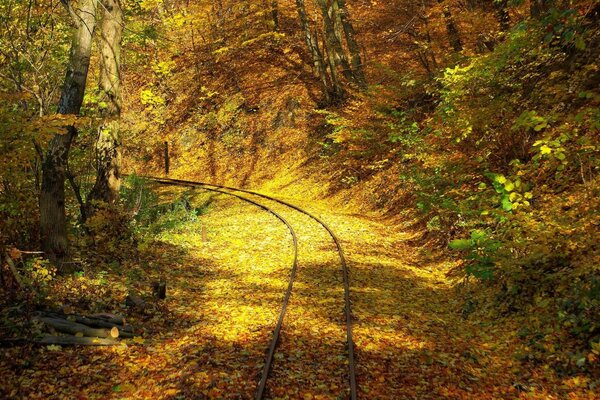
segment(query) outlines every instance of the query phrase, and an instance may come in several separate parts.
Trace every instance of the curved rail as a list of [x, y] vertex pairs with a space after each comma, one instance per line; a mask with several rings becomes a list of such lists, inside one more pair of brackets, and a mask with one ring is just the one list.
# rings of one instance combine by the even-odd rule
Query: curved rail
[[[273, 210], [259, 203], [247, 198], [222, 190], [207, 188], [202, 185], [202, 189], [223, 194], [230, 195], [257, 206], [273, 215], [286, 225], [293, 239], [294, 257], [288, 285], [284, 298], [278, 321], [273, 333], [273, 338], [269, 347], [263, 371], [257, 392], [257, 399], [262, 399], [266, 386], [266, 382], [272, 363], [282, 327], [284, 318], [291, 295], [297, 271], [298, 249], [298, 242], [296, 233], [290, 223], [282, 216]], [[173, 185], [189, 187], [197, 187], [197, 184], [192, 185], [188, 183], [178, 182], [168, 182], [153, 178], [145, 177], [159, 184], [169, 185]]]
[[351, 400], [357, 400], [357, 390], [354, 346], [352, 330], [352, 321], [349, 278], [349, 271], [341, 243], [331, 228], [322, 220], [316, 216], [291, 203], [258, 192], [221, 185], [175, 179], [145, 176], [145, 178], [161, 184], [197, 187], [201, 187], [207, 190], [214, 191], [231, 195], [254, 204], [271, 213], [287, 225], [294, 239], [295, 251], [295, 258], [289, 285], [286, 294], [280, 315], [268, 352], [267, 357], [257, 389], [255, 400], [262, 400], [275, 351], [278, 342], [282, 324], [291, 293], [297, 267], [297, 238], [295, 232], [283, 217], [267, 207], [244, 197], [218, 189], [222, 189], [255, 195], [281, 204], [291, 208], [311, 218], [321, 225], [329, 234], [336, 246], [342, 268], [343, 276], [347, 345], [348, 349], [350, 396]]

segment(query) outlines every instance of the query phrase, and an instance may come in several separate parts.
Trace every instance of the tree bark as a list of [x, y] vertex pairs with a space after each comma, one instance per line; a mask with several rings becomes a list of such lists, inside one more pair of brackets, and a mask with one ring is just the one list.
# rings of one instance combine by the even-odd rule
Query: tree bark
[[325, 32], [325, 40], [328, 57], [330, 61], [330, 67], [332, 70], [332, 77], [336, 66], [340, 65], [342, 69], [342, 73], [347, 80], [356, 82], [355, 78], [343, 48], [342, 44], [338, 39], [335, 30], [334, 19], [330, 18], [329, 12], [329, 8], [327, 5], [325, 0], [316, 0], [321, 10]]
[[314, 71], [320, 79], [322, 87], [322, 91], [326, 101], [328, 104], [331, 100], [331, 93], [325, 68], [324, 58], [319, 48], [317, 37], [311, 31], [308, 19], [305, 5], [303, 0], [296, 0], [296, 6], [299, 16], [302, 28], [304, 32], [305, 41], [312, 58]]
[[[77, 134], [77, 129], [73, 126], [68, 126], [65, 134], [57, 135], [51, 140], [42, 167], [42, 182], [39, 202], [40, 210], [40, 228], [42, 249], [48, 257], [60, 266], [68, 253], [67, 226], [65, 211], [65, 172], [71, 143]], [[67, 6], [74, 20], [75, 30], [72, 41], [69, 62], [58, 108], [58, 114], [79, 114], [85, 91], [89, 67], [93, 36], [95, 27], [96, 5], [96, 0], [82, 0], [78, 3], [76, 8], [67, 0], [62, 0]]]
[[360, 48], [358, 44], [353, 26], [350, 20], [349, 13], [344, 0], [337, 0], [336, 2], [339, 6], [339, 14], [351, 58], [352, 67], [358, 86], [363, 90], [367, 88], [367, 82], [364, 73], [362, 61], [360, 53]]
[[121, 158], [120, 133], [119, 119], [122, 105], [121, 74], [121, 46], [123, 27], [123, 15], [121, 0], [101, 0], [102, 13], [100, 51], [101, 55], [99, 89], [101, 94], [100, 99], [103, 103], [102, 113], [104, 118], [103, 123], [99, 129], [98, 138], [96, 144], [96, 161], [97, 165], [96, 180], [87, 200], [89, 210], [93, 212], [93, 202], [101, 201], [113, 205], [118, 199], [121, 181], [120, 176]]

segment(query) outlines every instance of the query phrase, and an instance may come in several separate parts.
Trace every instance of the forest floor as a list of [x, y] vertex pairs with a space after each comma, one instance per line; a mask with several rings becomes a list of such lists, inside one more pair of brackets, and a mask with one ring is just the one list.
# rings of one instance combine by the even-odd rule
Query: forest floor
[[[0, 397], [30, 399], [66, 398], [241, 399], [252, 398], [285, 291], [293, 257], [292, 242], [287, 228], [272, 215], [257, 207], [227, 195], [210, 193], [199, 189], [189, 195], [193, 204], [209, 206], [197, 221], [172, 226], [156, 235], [152, 246], [141, 246], [142, 258], [110, 267], [119, 275], [92, 268], [84, 274], [55, 279], [55, 289], [48, 301], [68, 305], [71, 312], [108, 311], [124, 314], [141, 336], [112, 347], [21, 346], [0, 350]], [[576, 378], [559, 378], [551, 369], [520, 364], [514, 357], [517, 344], [518, 319], [495, 320], [484, 313], [465, 316], [459, 285], [449, 272], [457, 265], [417, 247], [409, 234], [377, 215], [361, 215], [335, 210], [328, 203], [286, 198], [324, 219], [341, 239], [350, 270], [359, 395], [360, 399], [527, 399], [594, 398], [594, 394], [577, 389], [584, 384]], [[287, 218], [299, 236], [298, 273], [268, 387], [269, 399], [344, 399], [348, 397], [342, 274], [333, 242], [324, 229], [311, 219], [276, 203], [264, 202]], [[159, 276], [167, 281], [167, 299], [142, 312], [130, 312], [122, 306], [128, 291], [149, 292], [148, 282]], [[182, 189], [162, 189], [162, 198], [178, 197]]]

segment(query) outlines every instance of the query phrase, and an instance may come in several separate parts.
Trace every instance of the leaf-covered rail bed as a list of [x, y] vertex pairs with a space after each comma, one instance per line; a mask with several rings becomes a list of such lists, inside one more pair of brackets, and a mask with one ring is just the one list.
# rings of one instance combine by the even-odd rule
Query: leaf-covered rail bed
[[[268, 384], [279, 343], [282, 341], [281, 335], [298, 268], [298, 236], [289, 221], [271, 207], [235, 193], [244, 193], [274, 203], [301, 214], [317, 223], [328, 235], [335, 245], [335, 251], [339, 260], [338, 264], [341, 268], [341, 285], [343, 289], [343, 310], [346, 340], [347, 370], [347, 388], [341, 390], [341, 396], [356, 400], [357, 396], [356, 369], [352, 333], [352, 321], [348, 265], [340, 241], [333, 231], [323, 220], [311, 213], [289, 202], [264, 194], [248, 190], [219, 185], [184, 180], [150, 177], [145, 177], [151, 181], [164, 185], [187, 186], [235, 196], [241, 200], [248, 202], [272, 214], [286, 225], [292, 237], [294, 249], [294, 256], [288, 284], [282, 303], [281, 311], [273, 332], [272, 338], [266, 353], [264, 364], [256, 390], [255, 399], [260, 400], [264, 398], [268, 387], [273, 393], [277, 393], [277, 383]], [[311, 350], [300, 349], [303, 343], [284, 343], [285, 351], [291, 352], [297, 355], [302, 353], [302, 357], [287, 357], [299, 363], [302, 369], [302, 360], [308, 356], [309, 360]], [[319, 291], [323, 276], [320, 274], [312, 287], [308, 287], [309, 291]], [[331, 368], [316, 365], [320, 372], [336, 373]], [[329, 357], [340, 361], [340, 355], [335, 352], [334, 346]], [[327, 364], [325, 360], [315, 357], [312, 364]], [[300, 313], [294, 322], [297, 323], [303, 317]], [[330, 386], [337, 390], [339, 381]], [[335, 275], [328, 277], [333, 279], [334, 283], [338, 279]], [[307, 298], [308, 302], [313, 295], [308, 293]], [[283, 387], [292, 383], [284, 382]], [[276, 376], [272, 381], [278, 381]], [[294, 384], [303, 384], [301, 381]], [[327, 343], [322, 344], [327, 347]]]

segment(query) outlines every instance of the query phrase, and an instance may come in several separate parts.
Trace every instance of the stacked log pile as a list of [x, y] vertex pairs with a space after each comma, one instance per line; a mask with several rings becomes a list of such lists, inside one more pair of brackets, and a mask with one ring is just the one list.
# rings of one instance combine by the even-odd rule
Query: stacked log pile
[[64, 334], [62, 335], [46, 335], [37, 342], [43, 344], [68, 345], [85, 345], [98, 346], [115, 345], [119, 344], [118, 338], [134, 338], [134, 328], [130, 325], [126, 325], [124, 317], [111, 314], [96, 314], [89, 316], [84, 316], [72, 314], [66, 314], [54, 312], [40, 312], [36, 318], [54, 332]]

